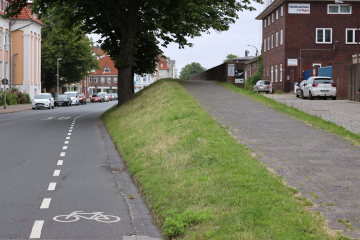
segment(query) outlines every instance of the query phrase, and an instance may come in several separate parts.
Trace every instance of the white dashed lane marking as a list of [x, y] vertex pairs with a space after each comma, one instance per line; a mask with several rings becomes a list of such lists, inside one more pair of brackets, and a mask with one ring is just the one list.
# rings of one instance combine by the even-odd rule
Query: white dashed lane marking
[[63, 148], [61, 149], [66, 150], [67, 148], [67, 146], [63, 146]]
[[69, 141], [65, 141], [64, 144], [69, 144]]
[[61, 152], [60, 156], [65, 156], [66, 152]]
[[34, 223], [30, 237], [31, 239], [34, 238], [40, 238], [41, 234], [41, 232], [44, 222], [43, 220], [38, 220]]
[[71, 135], [71, 133], [66, 134], [69, 135]]
[[48, 190], [51, 191], [55, 190], [56, 184], [55, 182], [51, 182], [49, 185]]
[[59, 176], [60, 175], [60, 171], [62, 170], [55, 170], [53, 174], [53, 176]]
[[70, 139], [70, 137], [66, 137], [66, 139]]
[[63, 160], [58, 160], [57, 165], [63, 165]]
[[49, 208], [50, 202], [51, 202], [51, 198], [44, 198], [42, 203], [40, 207], [40, 209], [45, 209]]

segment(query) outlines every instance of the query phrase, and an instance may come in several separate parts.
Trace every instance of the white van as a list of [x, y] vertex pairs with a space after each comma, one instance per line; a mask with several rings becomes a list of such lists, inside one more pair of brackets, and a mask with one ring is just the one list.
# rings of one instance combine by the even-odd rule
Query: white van
[[71, 91], [63, 93], [66, 94], [70, 96], [72, 103], [71, 101], [71, 105], [78, 105], [80, 104], [79, 100], [79, 96], [78, 92], [74, 91]]

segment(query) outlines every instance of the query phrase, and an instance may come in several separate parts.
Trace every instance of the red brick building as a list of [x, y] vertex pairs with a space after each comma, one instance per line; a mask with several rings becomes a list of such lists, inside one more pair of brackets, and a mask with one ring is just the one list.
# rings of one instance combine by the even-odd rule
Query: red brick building
[[352, 6], [345, 4], [337, 4], [333, 1], [299, 1], [275, 0], [269, 4], [267, 8], [255, 18], [262, 21], [263, 39], [263, 67], [264, 79], [273, 81], [275, 88], [287, 92], [293, 91], [294, 82], [301, 82], [304, 77], [304, 71], [311, 70], [316, 66], [322, 67], [332, 65], [333, 63], [347, 61], [352, 59], [352, 55], [356, 53], [356, 31], [357, 23], [354, 8], [360, 13], [360, 2], [352, 2]]

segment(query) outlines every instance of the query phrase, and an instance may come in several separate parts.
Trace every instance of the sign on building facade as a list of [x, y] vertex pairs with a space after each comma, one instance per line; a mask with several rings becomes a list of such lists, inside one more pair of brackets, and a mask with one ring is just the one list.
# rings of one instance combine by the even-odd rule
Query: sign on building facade
[[291, 3], [289, 3], [288, 8], [288, 13], [291, 14], [310, 14], [310, 4]]
[[287, 59], [287, 65], [290, 66], [298, 66], [298, 59]]
[[242, 83], [244, 82], [243, 69], [236, 69], [235, 72], [235, 83]]
[[235, 75], [235, 64], [228, 64], [228, 77], [234, 77]]

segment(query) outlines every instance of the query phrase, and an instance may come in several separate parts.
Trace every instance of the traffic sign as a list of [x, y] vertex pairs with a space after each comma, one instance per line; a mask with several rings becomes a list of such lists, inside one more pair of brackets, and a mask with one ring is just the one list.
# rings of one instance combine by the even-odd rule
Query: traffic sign
[[8, 79], [2, 79], [2, 84], [4, 85], [8, 85]]

